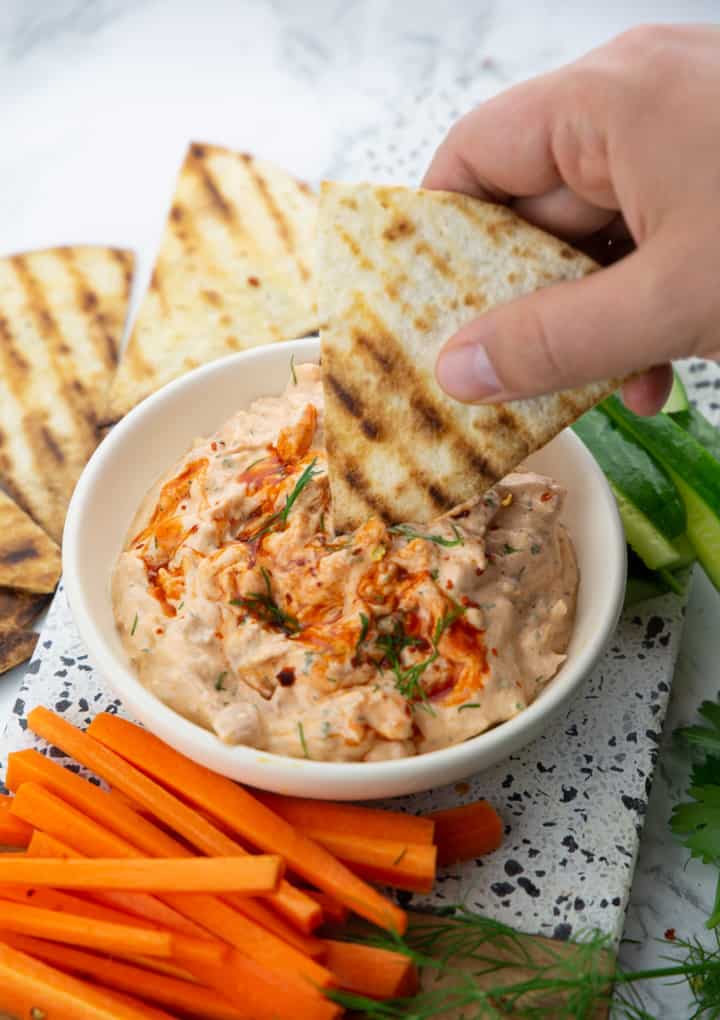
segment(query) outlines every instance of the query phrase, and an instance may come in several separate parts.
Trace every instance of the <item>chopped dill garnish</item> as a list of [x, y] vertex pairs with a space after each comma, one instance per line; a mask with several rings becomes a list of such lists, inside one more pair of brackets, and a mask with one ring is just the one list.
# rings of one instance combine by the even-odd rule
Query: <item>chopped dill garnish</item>
[[262, 457], [258, 458], [252, 462], [246, 467], [242, 470], [245, 472], [249, 471], [255, 466], [260, 463], [268, 459], [267, 455]]
[[439, 579], [439, 574], [440, 572], [438, 568], [434, 568], [430, 571], [430, 575], [433, 580], [436, 581]]
[[401, 622], [397, 621], [392, 632], [379, 635], [374, 644], [382, 650], [395, 675], [395, 687], [409, 702], [421, 701], [421, 707], [431, 715], [435, 715], [421, 681], [425, 672], [439, 657], [439, 643], [446, 630], [466, 611], [464, 607], [454, 604], [452, 608], [437, 620], [432, 639], [433, 650], [430, 656], [408, 667], [403, 667], [401, 663], [401, 655], [405, 648], [418, 646], [424, 643], [423, 639], [408, 635], [405, 631]]
[[218, 676], [215, 681], [214, 687], [216, 691], [220, 691], [224, 690], [224, 680], [227, 675], [227, 671], [222, 671]]
[[176, 612], [180, 612], [184, 606], [184, 600], [180, 602], [176, 608]]
[[293, 384], [297, 386], [297, 377], [294, 365], [294, 353], [290, 358], [290, 368]]
[[532, 543], [530, 549], [531, 555], [538, 555], [541, 551], [541, 545], [537, 543]]
[[319, 526], [319, 531], [325, 535], [325, 515], [324, 511], [320, 513]]
[[390, 532], [409, 539], [422, 539], [444, 547], [454, 547], [464, 545], [464, 540], [459, 530], [455, 524], [450, 524], [456, 538], [452, 540], [436, 534], [425, 534], [417, 531], [407, 524], [400, 524], [389, 527]]
[[522, 551], [514, 547], [507, 543], [503, 544], [503, 555], [509, 555]]
[[467, 709], [482, 708], [482, 705], [479, 703], [467, 703], [458, 707], [458, 711], [462, 711]]
[[245, 596], [230, 600], [231, 605], [243, 608], [263, 622], [276, 626], [289, 635], [297, 634], [302, 628], [298, 620], [279, 606], [272, 593], [271, 579], [268, 570], [263, 566], [261, 572], [265, 585], [266, 592], [252, 593]]
[[251, 537], [255, 538], [259, 538], [266, 534], [277, 524], [286, 524], [288, 516], [292, 507], [302, 492], [309, 483], [319, 472], [314, 469], [317, 462], [317, 458], [314, 458], [305, 469], [296, 483], [293, 489], [286, 499], [284, 507], [280, 510], [273, 513], [262, 528]]
[[361, 646], [365, 640], [367, 636], [369, 628], [369, 617], [364, 613], [360, 611], [359, 615], [361, 623], [361, 630], [355, 646], [355, 655], [357, 655]]
[[138, 621], [138, 615], [136, 611], [134, 618], [132, 626], [130, 632], [130, 636], [134, 636], [137, 627]]
[[306, 740], [303, 726], [302, 722], [298, 722], [297, 725], [299, 737], [301, 745], [305, 758], [309, 759], [310, 757]]

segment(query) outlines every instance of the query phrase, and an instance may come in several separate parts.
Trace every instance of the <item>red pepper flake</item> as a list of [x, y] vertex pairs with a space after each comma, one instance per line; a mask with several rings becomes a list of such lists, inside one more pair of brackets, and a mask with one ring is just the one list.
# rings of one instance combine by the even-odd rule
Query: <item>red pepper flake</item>
[[484, 572], [485, 567], [482, 567], [478, 566], [475, 571], [475, 572], [477, 576], [481, 576]]
[[214, 452], [217, 451], [217, 442], [213, 441], [211, 444], [211, 448]]
[[457, 793], [462, 796], [470, 792], [471, 787], [468, 783], [464, 782], [457, 782], [454, 788]]
[[164, 633], [164, 628], [160, 627], [156, 627], [155, 632], [156, 634], [161, 635]]
[[491, 650], [492, 655], [496, 657], [498, 656], [498, 651], [494, 646]]
[[276, 678], [281, 686], [286, 687], [292, 686], [295, 682], [295, 673], [294, 669], [290, 667], [282, 668], [276, 675]]
[[249, 285], [256, 288], [260, 286], [260, 281], [258, 277], [254, 276], [250, 276], [246, 279]]
[[448, 579], [446, 582], [445, 586], [447, 590], [451, 590], [454, 588], [454, 584], [452, 580]]
[[676, 938], [676, 932], [675, 928], [667, 928], [664, 933], [664, 938], [669, 941], [674, 941]]
[[547, 502], [553, 498], [553, 494], [551, 492], [547, 491], [542, 494], [540, 498], [542, 502]]

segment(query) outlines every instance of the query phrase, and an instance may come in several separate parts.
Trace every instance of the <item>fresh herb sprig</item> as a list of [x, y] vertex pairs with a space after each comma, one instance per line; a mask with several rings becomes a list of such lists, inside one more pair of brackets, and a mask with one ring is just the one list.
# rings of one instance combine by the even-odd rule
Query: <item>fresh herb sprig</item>
[[297, 618], [288, 613], [280, 607], [273, 595], [270, 574], [264, 566], [260, 568], [266, 589], [265, 592], [253, 593], [230, 600], [230, 604], [244, 609], [264, 622], [280, 628], [285, 634], [292, 635], [299, 633], [302, 627]]
[[375, 643], [383, 652], [395, 675], [395, 687], [410, 703], [420, 702], [422, 708], [431, 715], [435, 714], [421, 681], [425, 672], [439, 657], [439, 643], [444, 633], [466, 610], [458, 604], [453, 604], [452, 608], [437, 620], [432, 639], [432, 652], [430, 656], [408, 667], [402, 667], [400, 656], [405, 648], [422, 645], [423, 639], [409, 635], [405, 632], [401, 622], [397, 621], [392, 632], [380, 635]]
[[290, 511], [301, 493], [313, 478], [320, 473], [316, 468], [317, 458], [313, 458], [304, 470], [290, 493], [286, 498], [285, 504], [281, 510], [275, 512], [270, 516], [261, 529], [252, 536], [253, 539], [261, 538], [279, 524], [284, 526], [287, 522]]
[[634, 986], [640, 981], [686, 979], [691, 982], [697, 1008], [688, 1020], [711, 1020], [718, 1017], [718, 994], [720, 990], [720, 948], [709, 950], [696, 943], [664, 943], [672, 950], [679, 948], [684, 957], [667, 956], [667, 966], [629, 973], [613, 969], [612, 937], [599, 931], [586, 932], [575, 944], [571, 953], [561, 944], [532, 940], [501, 923], [458, 907], [445, 911], [446, 916], [429, 916], [413, 921], [404, 939], [392, 934], [373, 934], [360, 940], [367, 944], [405, 954], [422, 970], [443, 977], [441, 989], [423, 991], [413, 998], [378, 1001], [338, 991], [327, 992], [330, 998], [372, 1020], [433, 1020], [458, 1013], [468, 1020], [500, 1020], [510, 1015], [519, 1020], [592, 1020], [601, 1006], [609, 1004], [615, 988], [615, 1016], [631, 1020], [652, 1020]]
[[390, 527], [389, 531], [394, 534], [397, 534], [409, 539], [422, 539], [436, 544], [448, 548], [464, 545], [464, 539], [456, 524], [450, 524], [455, 537], [453, 540], [437, 534], [427, 534], [416, 531], [410, 524], [398, 524]]
[[360, 611], [359, 615], [361, 626], [360, 632], [355, 647], [355, 655], [357, 656], [361, 647], [367, 636], [369, 629], [370, 622], [368, 616], [364, 613]]

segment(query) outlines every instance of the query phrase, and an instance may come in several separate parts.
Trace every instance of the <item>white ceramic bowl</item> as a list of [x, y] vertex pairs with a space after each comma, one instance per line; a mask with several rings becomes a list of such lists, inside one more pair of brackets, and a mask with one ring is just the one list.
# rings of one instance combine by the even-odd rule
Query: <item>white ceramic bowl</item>
[[569, 490], [564, 517], [576, 547], [581, 575], [576, 622], [565, 665], [536, 701], [517, 717], [459, 745], [404, 760], [363, 763], [327, 763], [296, 759], [223, 744], [216, 736], [175, 713], [144, 688], [133, 673], [114, 625], [110, 594], [110, 575], [137, 506], [155, 480], [187, 450], [195, 438], [210, 434], [240, 408], [260, 396], [281, 392], [287, 382], [291, 354], [297, 363], [318, 360], [319, 344], [314, 338], [253, 349], [206, 365], [170, 384], [140, 404], [117, 425], [92, 456], [76, 488], [68, 514], [63, 543], [64, 581], [74, 618], [94, 664], [120, 696], [127, 710], [157, 735], [188, 756], [218, 772], [266, 790], [318, 798], [365, 799], [406, 794], [453, 782], [494, 764], [541, 734], [577, 691], [602, 652], [615, 627], [622, 602], [625, 577], [625, 541], [615, 502], [601, 471], [578, 438], [568, 429], [528, 460], [531, 467], [560, 481]]

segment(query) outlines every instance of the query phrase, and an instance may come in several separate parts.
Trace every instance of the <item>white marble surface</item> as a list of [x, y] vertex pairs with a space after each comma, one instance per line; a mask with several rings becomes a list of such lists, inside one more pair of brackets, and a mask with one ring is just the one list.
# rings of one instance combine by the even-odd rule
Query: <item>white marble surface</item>
[[[392, 110], [412, 108], [413, 94], [426, 97], [415, 114], [428, 120], [428, 135], [440, 138], [444, 125], [433, 121], [433, 94], [456, 90], [465, 106], [511, 82], [564, 62], [635, 22], [651, 20], [717, 20], [718, 0], [606, 3], [443, 1], [324, 0], [257, 2], [219, 0], [5, 0], [0, 7], [0, 123], [4, 140], [0, 155], [0, 253], [75, 241], [127, 245], [140, 253], [141, 267], [136, 293], [143, 288], [165, 212], [171, 178], [188, 139], [208, 140], [256, 151], [313, 180], [341, 173], [349, 150], [363, 144]], [[702, 697], [718, 695], [719, 600], [702, 576], [694, 581], [659, 769], [651, 799], [626, 934], [643, 940], [642, 948], [626, 946], [622, 955], [626, 966], [648, 965], [659, 957], [653, 938], [671, 926], [686, 934], [698, 932], [712, 895], [709, 874], [700, 865], [685, 866], [686, 854], [673, 843], [665, 822], [685, 780], [684, 763], [668, 746], [672, 727], [691, 718]], [[653, 1014], [676, 1019], [688, 1015], [682, 992], [663, 988]], [[18, 681], [17, 674], [0, 678], [0, 720], [10, 711]], [[398, 146], [409, 144], [407, 132], [399, 131]]]

